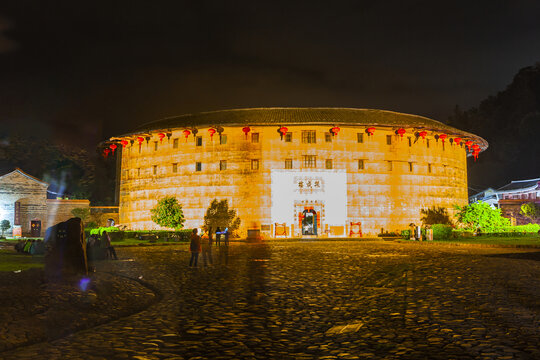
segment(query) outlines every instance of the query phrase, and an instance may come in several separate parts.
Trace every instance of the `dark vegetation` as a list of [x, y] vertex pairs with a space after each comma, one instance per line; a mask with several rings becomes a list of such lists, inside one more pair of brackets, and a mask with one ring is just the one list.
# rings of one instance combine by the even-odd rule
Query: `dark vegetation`
[[460, 129], [474, 133], [486, 139], [490, 143], [487, 151], [481, 154], [479, 159], [473, 166], [469, 167], [469, 185], [473, 193], [481, 191], [489, 187], [497, 188], [512, 180], [540, 177], [540, 142], [537, 137], [540, 132], [540, 62], [535, 65], [521, 69], [514, 78], [511, 84], [503, 91], [482, 101], [478, 107], [463, 111], [456, 107], [454, 114], [449, 118], [449, 124]]

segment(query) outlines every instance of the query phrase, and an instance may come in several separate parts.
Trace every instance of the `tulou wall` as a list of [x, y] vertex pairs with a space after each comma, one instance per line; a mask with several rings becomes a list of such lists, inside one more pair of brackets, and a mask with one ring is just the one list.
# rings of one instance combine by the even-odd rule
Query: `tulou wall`
[[251, 125], [247, 136], [242, 130], [242, 125], [221, 126], [223, 131], [210, 136], [210, 126], [199, 126], [197, 135], [184, 136], [182, 127], [168, 130], [169, 136], [162, 139], [155, 133], [146, 133], [144, 142], [131, 141], [124, 147], [118, 146], [117, 153], [121, 158], [119, 209], [119, 223], [133, 229], [159, 229], [151, 220], [151, 210], [160, 198], [170, 195], [176, 196], [183, 207], [186, 228], [202, 226], [204, 214], [212, 199], [227, 199], [243, 222], [239, 234], [244, 237], [248, 229], [259, 229], [266, 237], [283, 236], [300, 236], [302, 211], [311, 208], [317, 212], [319, 236], [347, 236], [352, 232], [351, 223], [360, 223], [362, 236], [374, 236], [382, 231], [396, 231], [407, 228], [410, 223], [420, 224], [420, 210], [432, 206], [443, 206], [453, 215], [453, 204], [467, 205], [467, 154], [466, 147], [434, 139], [435, 132], [430, 131], [426, 139], [415, 136], [413, 127], [408, 127], [403, 137], [395, 134], [395, 127], [378, 126], [374, 134], [369, 137], [365, 126], [341, 125], [339, 133], [332, 135], [329, 129], [334, 125], [329, 124], [310, 124], [288, 125], [287, 135], [283, 138], [275, 125]]

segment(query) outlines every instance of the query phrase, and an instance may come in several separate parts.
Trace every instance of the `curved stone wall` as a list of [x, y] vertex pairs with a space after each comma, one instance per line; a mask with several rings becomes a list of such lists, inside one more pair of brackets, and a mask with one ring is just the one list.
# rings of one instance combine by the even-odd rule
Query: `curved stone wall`
[[[311, 208], [317, 217], [317, 235], [346, 236], [360, 228], [363, 236], [372, 236], [382, 231], [395, 231], [407, 228], [411, 222], [418, 224], [420, 220], [420, 209], [436, 205], [447, 208], [453, 214], [453, 204], [467, 204], [467, 147], [453, 144], [436, 138], [436, 129], [429, 130], [426, 139], [413, 135], [419, 131], [411, 123], [403, 137], [397, 135], [395, 127], [378, 125], [373, 136], [369, 136], [365, 126], [341, 125], [338, 135], [331, 135], [332, 121], [318, 124], [287, 125], [289, 135], [282, 137], [278, 131], [279, 125], [252, 125], [247, 137], [242, 130], [243, 125], [197, 127], [197, 136], [191, 134], [186, 138], [183, 133], [186, 128], [166, 129], [167, 136], [160, 140], [158, 134], [166, 130], [128, 135], [113, 140], [130, 140], [124, 150], [120, 144], [117, 151], [121, 159], [120, 200], [120, 223], [132, 229], [154, 229], [159, 227], [150, 220], [150, 211], [161, 197], [174, 194], [183, 206], [187, 228], [202, 226], [204, 214], [212, 199], [227, 199], [242, 220], [240, 235], [245, 235], [248, 229], [259, 229], [266, 237], [302, 235], [302, 219]], [[210, 137], [209, 128], [223, 130]], [[139, 146], [136, 136], [142, 136], [146, 139]], [[351, 227], [351, 223], [361, 225]]]

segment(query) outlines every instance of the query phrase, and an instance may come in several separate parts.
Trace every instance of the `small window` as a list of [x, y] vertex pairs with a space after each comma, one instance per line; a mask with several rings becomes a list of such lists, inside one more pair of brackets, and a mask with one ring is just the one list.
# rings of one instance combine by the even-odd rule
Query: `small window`
[[176, 149], [178, 148], [179, 140], [180, 139], [176, 138], [174, 139], [173, 140], [173, 148]]
[[430, 139], [426, 139], [426, 142], [427, 148], [430, 148]]
[[259, 143], [259, 133], [252, 133], [251, 138], [252, 143]]
[[259, 170], [259, 160], [257, 159], [252, 159], [251, 162], [251, 170]]
[[194, 169], [198, 172], [202, 171], [202, 163], [200, 162], [196, 162], [196, 169]]
[[412, 147], [412, 138], [410, 137], [408, 137], [408, 143], [409, 147]]
[[219, 163], [220, 169], [220, 171], [226, 170], [227, 168], [227, 161], [225, 160], [220, 160], [220, 165]]
[[358, 162], [358, 170], [364, 170], [364, 165], [365, 167], [364, 161], [363, 159], [359, 159]]
[[285, 169], [292, 169], [293, 167], [293, 163], [292, 159], [285, 159]]
[[326, 132], [325, 135], [325, 142], [332, 142], [332, 134], [328, 132]]
[[306, 130], [302, 131], [302, 143], [316, 143], [316, 131], [314, 130]]
[[227, 144], [227, 135], [223, 134], [221, 134], [220, 137], [220, 144], [225, 145], [223, 144]]
[[359, 143], [363, 143], [364, 141], [364, 134], [362, 133], [357, 133], [357, 142]]
[[303, 158], [303, 162], [304, 168], [316, 168], [316, 156], [314, 155], [304, 155]]
[[177, 173], [178, 169], [178, 165], [177, 163], [173, 163], [172, 166], [172, 171], [173, 173]]
[[158, 143], [156, 140], [154, 143], [154, 151], [157, 151], [158, 149]]
[[391, 145], [392, 143], [392, 135], [386, 135], [386, 141], [387, 145]]
[[153, 175], [157, 175], [157, 165], [154, 165], [153, 168]]
[[203, 142], [202, 136], [198, 136], [197, 138], [196, 136], [196, 146], [202, 146], [202, 142]]
[[413, 172], [413, 163], [411, 162], [407, 163], [409, 164], [409, 172]]
[[333, 168], [333, 164], [332, 159], [326, 159], [325, 164], [325, 168], [327, 169], [331, 169]]
[[387, 161], [387, 171], [391, 171], [393, 170], [393, 166], [392, 161]]
[[292, 134], [291, 132], [287, 132], [285, 135], [285, 142], [292, 142]]
[[431, 173], [432, 171], [432, 164], [428, 163], [428, 173]]

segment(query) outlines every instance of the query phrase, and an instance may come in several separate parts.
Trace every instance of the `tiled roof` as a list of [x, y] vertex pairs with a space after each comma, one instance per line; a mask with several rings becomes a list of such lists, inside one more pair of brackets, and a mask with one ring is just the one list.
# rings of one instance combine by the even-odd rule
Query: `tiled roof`
[[509, 184], [505, 185], [497, 190], [498, 192], [511, 191], [519, 190], [523, 189], [523, 190], [537, 186], [540, 181], [540, 177], [535, 179], [513, 181]]
[[128, 136], [146, 132], [169, 129], [212, 126], [235, 126], [276, 125], [325, 124], [342, 126], [349, 125], [367, 126], [400, 127], [431, 130], [473, 139], [485, 150], [488, 145], [486, 141], [480, 137], [428, 118], [420, 116], [389, 111], [372, 109], [336, 108], [250, 108], [207, 112], [170, 117], [147, 123], [137, 128], [132, 133], [123, 135]]

